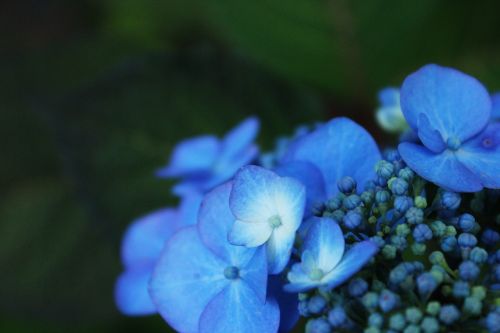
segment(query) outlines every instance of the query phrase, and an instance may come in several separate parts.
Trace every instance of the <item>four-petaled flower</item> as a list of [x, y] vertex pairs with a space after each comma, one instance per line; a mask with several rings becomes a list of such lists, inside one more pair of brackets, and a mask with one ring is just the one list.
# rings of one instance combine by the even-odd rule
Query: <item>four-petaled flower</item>
[[232, 184], [227, 183], [215, 189], [205, 197], [199, 212], [198, 225], [184, 228], [176, 233], [167, 243], [155, 268], [150, 284], [150, 294], [161, 315], [176, 330], [187, 333], [204, 332], [210, 333], [245, 332], [273, 333], [277, 331], [279, 323], [279, 309], [275, 299], [266, 296], [267, 274], [267, 265], [265, 247], [249, 248], [231, 245], [227, 240], [227, 235], [234, 220], [228, 205]]
[[490, 123], [491, 107], [491, 97], [482, 84], [472, 77], [454, 69], [432, 65], [427, 65], [406, 78], [401, 89], [401, 104], [404, 115], [409, 124], [416, 132], [423, 145], [402, 142], [399, 146], [399, 152], [406, 163], [422, 177], [442, 187], [457, 192], [476, 192], [484, 188], [500, 188], [500, 123]]
[[169, 164], [157, 171], [157, 176], [164, 178], [182, 178], [181, 182], [173, 188], [174, 193], [181, 195], [191, 191], [196, 191], [204, 193], [223, 183], [231, 178], [239, 168], [251, 162], [258, 155], [258, 148], [253, 142], [259, 130], [259, 121], [253, 117], [247, 119], [231, 131], [221, 140], [214, 136], [208, 135], [188, 139], [178, 144], [173, 151]]
[[301, 183], [292, 178], [279, 176], [273, 172], [258, 166], [245, 166], [235, 175], [233, 188], [230, 199], [231, 210], [236, 219], [228, 237], [229, 241], [233, 244], [249, 247], [256, 247], [266, 244], [269, 274], [279, 274], [288, 263], [295, 238], [295, 234], [301, 223], [303, 217], [306, 197], [305, 188]]
[[335, 288], [347, 280], [357, 272], [377, 253], [378, 249], [377, 245], [370, 241], [363, 241], [355, 244], [348, 251], [344, 253], [345, 247], [344, 235], [336, 222], [329, 218], [321, 218], [315, 217], [304, 241], [301, 258], [301, 262], [293, 265], [291, 270], [288, 275], [289, 284], [285, 285], [285, 290], [292, 292], [302, 292], [322, 286], [330, 288]]

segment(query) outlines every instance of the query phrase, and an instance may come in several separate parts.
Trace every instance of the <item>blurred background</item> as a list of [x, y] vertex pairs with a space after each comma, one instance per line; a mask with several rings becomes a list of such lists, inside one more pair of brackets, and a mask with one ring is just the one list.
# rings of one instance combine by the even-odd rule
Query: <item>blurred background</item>
[[113, 283], [120, 271], [119, 248], [122, 233], [133, 218], [159, 207], [177, 202], [169, 193], [171, 183], [153, 178], [153, 171], [165, 162], [175, 143], [183, 138], [204, 133], [222, 134], [248, 115], [255, 114], [261, 118], [262, 126], [259, 142], [264, 149], [271, 149], [275, 136], [291, 133], [298, 124], [324, 120], [337, 115], [348, 116], [363, 124], [383, 143], [391, 142], [378, 131], [373, 114], [378, 89], [389, 85], [398, 86], [406, 75], [429, 62], [458, 67], [481, 80], [491, 91], [500, 90], [500, 5], [499, 1], [422, 0], [418, 1], [276, 0], [235, 1], [231, 0], [19, 0], [0, 2], [0, 300], [0, 332], [167, 332], [167, 327], [160, 317], [126, 318], [118, 313], [113, 303]]

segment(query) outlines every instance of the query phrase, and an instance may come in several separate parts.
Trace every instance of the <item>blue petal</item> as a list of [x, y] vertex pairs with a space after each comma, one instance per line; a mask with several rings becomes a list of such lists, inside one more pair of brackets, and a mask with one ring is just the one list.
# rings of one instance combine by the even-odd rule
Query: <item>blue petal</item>
[[433, 128], [439, 131], [445, 143], [450, 138], [457, 138], [463, 142], [475, 135], [485, 127], [490, 118], [491, 106], [490, 96], [481, 83], [472, 77], [454, 69], [433, 65], [426, 65], [406, 78], [401, 88], [401, 104], [404, 115], [411, 127], [418, 131], [422, 130], [418, 125], [419, 114], [425, 114]]
[[249, 247], [255, 247], [260, 246], [266, 242], [271, 235], [273, 230], [270, 225], [266, 222], [253, 223], [236, 220], [231, 229], [228, 235], [228, 239], [230, 243], [235, 245]]
[[192, 333], [198, 332], [198, 325], [201, 314], [209, 302], [230, 283], [224, 276], [224, 269], [229, 265], [210, 251], [201, 241], [195, 226], [191, 226], [178, 231], [167, 243], [154, 270], [149, 288], [150, 294], [160, 314], [177, 331]]
[[279, 309], [275, 299], [268, 299], [266, 303], [262, 303], [252, 290], [242, 280], [233, 282], [213, 299], [208, 305], [200, 318], [199, 331], [201, 333], [253, 332], [254, 333], [274, 333], [278, 330], [279, 324]]
[[435, 154], [422, 146], [409, 143], [401, 143], [398, 148], [400, 154], [409, 167], [413, 170], [420, 176], [427, 180], [432, 182], [446, 189], [456, 192], [476, 192], [482, 189], [479, 178], [460, 163], [454, 153], [452, 153], [449, 149], [440, 154]]
[[321, 172], [324, 178], [327, 197], [333, 197], [338, 191], [336, 184], [339, 179], [345, 176], [350, 176], [354, 178], [358, 184], [364, 184], [369, 180], [373, 179], [375, 175], [373, 166], [382, 158], [375, 142], [368, 132], [351, 120], [346, 118], [335, 118], [311, 133], [303, 137], [293, 144], [291, 146], [284, 157], [283, 162], [294, 161], [306, 161], [315, 165]]
[[320, 171], [312, 163], [299, 161], [290, 161], [290, 162], [282, 164], [275, 169], [276, 173], [284, 177], [291, 177], [300, 181], [306, 188], [306, 194], [307, 198], [306, 205], [306, 215], [312, 215], [312, 209], [319, 203], [326, 201], [325, 187], [324, 180]]
[[474, 138], [466, 142], [457, 152], [457, 159], [477, 176], [484, 187], [495, 189], [500, 189], [500, 123], [491, 123], [484, 131]]
[[267, 273], [267, 264], [266, 251], [265, 246], [257, 248], [253, 257], [247, 264], [240, 269], [240, 275], [241, 279], [247, 283], [248, 285], [255, 293], [258, 296], [262, 303], [264, 303], [266, 299]]
[[133, 267], [137, 265], [154, 264], [160, 255], [162, 249], [166, 240], [175, 233], [178, 228], [178, 217], [177, 212], [173, 209], [165, 208], [153, 212], [134, 221], [127, 230], [122, 240], [121, 255], [123, 263], [127, 267]]
[[227, 134], [224, 138], [222, 142], [222, 150], [220, 158], [228, 161], [232, 160], [242, 154], [251, 145], [255, 138], [259, 130], [260, 123], [258, 119], [254, 117], [250, 117], [245, 120]]
[[320, 281], [325, 284], [330, 288], [334, 288], [340, 285], [360, 270], [378, 251], [378, 246], [374, 243], [370, 241], [364, 241], [354, 245], [352, 248], [348, 250], [338, 265]]
[[492, 104], [492, 113], [491, 115], [492, 119], [496, 120], [500, 120], [500, 92], [497, 92], [491, 96]]
[[284, 292], [283, 287], [284, 285], [281, 276], [270, 276], [268, 283], [268, 290], [269, 296], [277, 300], [279, 306], [280, 312], [280, 319], [279, 332], [287, 332], [291, 331], [297, 322], [300, 316], [298, 310], [298, 297], [297, 293], [292, 293]]
[[250, 249], [240, 246], [235, 246], [229, 243], [228, 238], [228, 234], [234, 223], [235, 219], [229, 208], [229, 198], [233, 184], [230, 182], [216, 188], [206, 195], [201, 205], [199, 213], [199, 222], [197, 226], [201, 239], [206, 246], [226, 261], [236, 266], [245, 265], [251, 259], [255, 252], [255, 249]]
[[148, 292], [148, 285], [153, 268], [151, 264], [146, 266], [128, 270], [120, 275], [116, 282], [115, 289], [115, 299], [118, 309], [124, 314], [134, 316], [148, 315], [156, 313], [156, 308], [152, 301]]
[[196, 191], [191, 191], [183, 195], [180, 203], [178, 213], [178, 223], [179, 227], [189, 226], [197, 224], [198, 220], [198, 213], [202, 202], [203, 196], [202, 194]]
[[278, 176], [271, 171], [255, 166], [244, 166], [236, 175], [233, 182], [233, 189], [230, 198], [230, 207], [232, 212], [237, 219], [246, 222], [267, 222], [267, 219], [275, 213], [275, 208], [273, 205], [273, 199], [270, 190]]
[[438, 153], [442, 152], [446, 149], [446, 145], [439, 131], [435, 129], [429, 121], [425, 114], [419, 114], [418, 133], [418, 137], [427, 148], [432, 151]]
[[302, 292], [316, 288], [319, 284], [319, 282], [310, 280], [308, 276], [304, 271], [300, 263], [297, 263], [292, 266], [291, 270], [287, 273], [287, 278], [290, 283], [289, 283], [284, 286], [284, 290], [287, 292], [291, 292], [295, 293], [298, 292]]
[[270, 274], [277, 274], [281, 273], [288, 263], [291, 255], [291, 253], [295, 238], [295, 230], [290, 229], [285, 226], [281, 226], [281, 227], [274, 229], [270, 238], [266, 246], [267, 250], [268, 270]]
[[324, 272], [328, 272], [334, 268], [340, 261], [344, 253], [345, 243], [342, 231], [337, 223], [332, 219], [324, 217], [323, 218], [315, 217], [313, 223], [308, 232], [303, 245], [304, 252], [308, 251], [312, 254], [315, 266]]
[[169, 165], [157, 171], [157, 176], [166, 178], [183, 176], [200, 173], [204, 173], [212, 167], [216, 160], [221, 149], [219, 140], [213, 136], [200, 136], [183, 141], [174, 148]]
[[235, 176], [233, 188], [230, 199], [230, 204], [231, 210], [237, 219], [245, 222], [256, 223], [268, 222], [271, 217], [278, 216], [281, 220], [282, 225], [294, 231], [299, 227], [304, 213], [306, 196], [305, 193], [305, 187], [295, 179], [286, 177], [280, 177], [273, 172], [263, 168], [255, 166], [245, 166]]

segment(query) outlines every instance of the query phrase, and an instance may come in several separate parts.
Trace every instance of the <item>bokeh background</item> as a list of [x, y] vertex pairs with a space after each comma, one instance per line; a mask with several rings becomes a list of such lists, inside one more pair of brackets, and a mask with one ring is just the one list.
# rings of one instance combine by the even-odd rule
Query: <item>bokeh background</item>
[[113, 282], [120, 270], [119, 249], [121, 235], [132, 219], [153, 209], [177, 202], [169, 193], [171, 183], [154, 179], [153, 170], [165, 162], [174, 144], [183, 138], [204, 133], [222, 134], [246, 116], [256, 114], [261, 118], [262, 128], [259, 142], [264, 149], [271, 148], [274, 136], [291, 133], [299, 123], [321, 121], [336, 115], [350, 116], [363, 124], [383, 143], [391, 142], [377, 128], [373, 116], [378, 89], [390, 85], [398, 86], [408, 73], [429, 62], [457, 67], [477, 77], [492, 90], [500, 90], [500, 3], [496, 1], [426, 0], [412, 1], [390, 0], [287, 0], [71, 0], [19, 0], [0, 2], [0, 332], [167, 332], [167, 327], [159, 317], [127, 318], [117, 313], [113, 301]]

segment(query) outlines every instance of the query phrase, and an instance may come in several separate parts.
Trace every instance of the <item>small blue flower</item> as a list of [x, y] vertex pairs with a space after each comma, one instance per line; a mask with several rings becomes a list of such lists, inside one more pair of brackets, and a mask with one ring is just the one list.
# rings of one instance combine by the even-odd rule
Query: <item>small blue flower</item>
[[155, 211], [134, 221], [127, 230], [122, 240], [121, 255], [125, 270], [117, 279], [115, 287], [115, 299], [118, 309], [124, 314], [131, 316], [137, 316], [154, 314], [157, 310], [148, 293], [148, 284], [155, 265], [159, 258], [164, 244], [176, 231], [185, 226], [196, 224], [196, 215], [202, 199], [201, 194], [191, 193], [183, 198], [178, 209], [166, 208]]
[[480, 272], [480, 270], [478, 266], [473, 262], [468, 260], [463, 262], [459, 265], [459, 275], [462, 279], [466, 281], [470, 281], [475, 280], [478, 276]]
[[331, 329], [330, 325], [326, 319], [320, 318], [316, 318], [318, 319], [312, 319], [307, 322], [305, 330], [306, 333], [330, 333]]
[[200, 209], [198, 225], [184, 228], [179, 231], [166, 243], [152, 276], [149, 291], [163, 318], [177, 331], [192, 333], [215, 332], [276, 332], [279, 325], [279, 309], [275, 299], [266, 296], [267, 268], [265, 248], [252, 249], [231, 245], [227, 240], [227, 234], [233, 222], [233, 218], [228, 204], [232, 184], [228, 183], [217, 188], [206, 196]]
[[470, 232], [473, 230], [475, 223], [475, 218], [471, 215], [466, 213], [460, 216], [458, 222], [458, 226], [462, 231], [466, 232]]
[[315, 295], [309, 299], [307, 304], [308, 308], [308, 312], [313, 314], [317, 314], [323, 311], [325, 308], [327, 304], [326, 299], [319, 295]]
[[379, 296], [379, 306], [381, 310], [385, 313], [389, 312], [393, 310], [399, 305], [400, 299], [398, 295], [387, 289], [383, 289]]
[[214, 136], [202, 136], [189, 139], [181, 142], [175, 147], [168, 165], [162, 168], [157, 171], [157, 176], [163, 178], [181, 178], [181, 182], [174, 187], [173, 192], [181, 195], [189, 191], [195, 190], [203, 193], [228, 180], [233, 176], [238, 169], [254, 160], [258, 153], [258, 147], [253, 142], [259, 130], [259, 121], [255, 118], [248, 118], [227, 134], [221, 140]]
[[417, 133], [423, 145], [402, 142], [399, 146], [399, 151], [405, 162], [422, 177], [446, 189], [458, 192], [476, 192], [484, 188], [500, 188], [500, 123], [489, 123], [491, 111], [491, 99], [486, 89], [475, 79], [454, 69], [432, 65], [427, 65], [406, 78], [401, 88], [401, 104], [404, 115], [409, 124]]
[[493, 333], [497, 333], [500, 332], [500, 311], [491, 311], [487, 316], [485, 322], [487, 328], [489, 332]]
[[492, 246], [493, 246], [499, 242], [500, 240], [500, 234], [496, 231], [489, 228], [485, 230], [484, 231], [481, 237], [481, 241], [487, 245]]
[[360, 278], [356, 278], [356, 279], [351, 280], [348, 286], [348, 291], [351, 296], [355, 297], [359, 297], [363, 295], [368, 289], [368, 285], [366, 281]]
[[390, 132], [399, 133], [403, 132], [408, 129], [408, 125], [405, 119], [400, 106], [400, 94], [399, 89], [390, 87], [384, 89], [379, 92], [378, 96], [380, 105], [376, 112], [376, 117], [377, 121], [381, 127], [385, 130]]
[[292, 292], [300, 292], [313, 289], [319, 286], [326, 286], [330, 288], [335, 288], [344, 282], [362, 268], [378, 251], [378, 247], [370, 241], [364, 241], [356, 244], [344, 254], [345, 245], [344, 241], [344, 237], [340, 228], [336, 222], [328, 218], [315, 218], [316, 220], [310, 228], [303, 245], [303, 250], [301, 258], [301, 263], [297, 263], [292, 266], [292, 270], [288, 274], [289, 284], [285, 285], [285, 290]]
[[350, 211], [344, 216], [343, 221], [344, 225], [349, 229], [354, 229], [361, 225], [362, 219], [362, 215], [356, 211]]
[[408, 196], [397, 196], [394, 201], [394, 207], [398, 213], [405, 213], [409, 208], [413, 206], [413, 199]]
[[305, 187], [295, 179], [287, 177], [281, 177], [269, 170], [255, 166], [245, 166], [236, 174], [230, 200], [231, 211], [236, 219], [228, 236], [229, 241], [233, 244], [248, 247], [255, 247], [266, 244], [268, 264], [270, 274], [278, 274], [284, 269], [289, 260], [296, 232], [302, 222], [306, 200]]
[[345, 194], [350, 194], [356, 191], [356, 186], [357, 186], [356, 182], [352, 177], [346, 176], [347, 177], [343, 177], [337, 182], [337, 186], [339, 190], [339, 191]]
[[438, 283], [435, 278], [431, 273], [426, 272], [419, 275], [416, 280], [417, 284], [417, 287], [419, 292], [422, 297], [426, 297], [432, 293], [437, 288], [438, 284]]
[[458, 245], [463, 248], [471, 248], [477, 245], [477, 238], [473, 235], [469, 233], [463, 233], [459, 235], [458, 240]]

